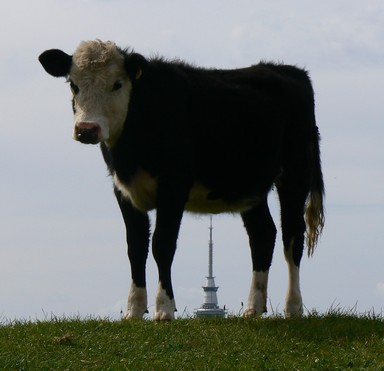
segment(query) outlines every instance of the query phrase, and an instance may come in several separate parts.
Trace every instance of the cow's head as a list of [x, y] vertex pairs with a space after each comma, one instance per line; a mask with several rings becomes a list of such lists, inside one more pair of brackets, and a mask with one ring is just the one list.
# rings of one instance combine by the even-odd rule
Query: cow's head
[[48, 73], [56, 77], [66, 77], [70, 85], [73, 95], [74, 126], [73, 138], [83, 143], [95, 144], [104, 141], [109, 146], [113, 146], [122, 131], [127, 115], [129, 103], [134, 82], [141, 77], [146, 61], [141, 55], [134, 53], [129, 53], [120, 49], [112, 42], [102, 42], [97, 40], [82, 42], [72, 56], [58, 49], [53, 49], [43, 52], [39, 57], [40, 62]]

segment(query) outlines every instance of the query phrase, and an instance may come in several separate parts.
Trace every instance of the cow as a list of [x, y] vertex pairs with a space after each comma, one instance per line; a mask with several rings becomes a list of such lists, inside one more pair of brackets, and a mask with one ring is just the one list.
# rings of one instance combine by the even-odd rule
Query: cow
[[47, 73], [55, 77], [66, 77], [73, 94], [72, 104], [74, 115], [73, 139], [86, 144], [99, 144], [113, 182], [115, 195], [124, 220], [132, 278], [125, 318], [142, 318], [147, 312], [146, 267], [150, 238], [149, 210], [156, 210], [156, 218], [152, 241], [152, 252], [158, 268], [158, 286], [155, 302], [154, 320], [173, 320], [176, 308], [171, 278], [171, 267], [175, 252], [181, 222], [184, 211], [196, 213], [240, 213], [249, 239], [252, 261], [252, 278], [245, 316], [260, 316], [266, 311], [268, 277], [276, 238], [276, 228], [268, 207], [267, 196], [272, 189], [276, 189], [280, 200], [282, 237], [289, 278], [285, 307], [286, 316], [302, 315], [303, 306], [299, 277], [299, 269], [305, 243], [308, 247], [308, 255], [312, 255], [324, 225], [324, 189], [319, 146], [320, 136], [315, 120], [313, 88], [307, 71], [294, 66], [270, 62], [261, 62], [246, 68], [232, 69], [200, 68], [178, 59], [169, 60], [158, 56], [147, 58], [130, 48], [122, 49], [112, 41], [82, 41], [72, 56], [58, 49], [45, 50], [38, 58]]

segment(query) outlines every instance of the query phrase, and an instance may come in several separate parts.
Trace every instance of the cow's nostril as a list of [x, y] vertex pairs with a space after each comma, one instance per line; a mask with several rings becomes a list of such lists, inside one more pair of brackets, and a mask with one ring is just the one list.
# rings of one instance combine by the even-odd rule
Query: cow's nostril
[[92, 123], [84, 122], [80, 122], [82, 123], [77, 124], [75, 128], [75, 139], [83, 143], [90, 144], [95, 144], [100, 142], [100, 126], [96, 124]]

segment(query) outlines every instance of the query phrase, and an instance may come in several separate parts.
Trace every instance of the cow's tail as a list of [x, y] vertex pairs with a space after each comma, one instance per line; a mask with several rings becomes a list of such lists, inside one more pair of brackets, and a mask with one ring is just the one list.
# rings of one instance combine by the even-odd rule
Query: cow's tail
[[312, 144], [312, 179], [310, 191], [305, 208], [305, 219], [307, 228], [306, 233], [306, 237], [308, 249], [308, 256], [312, 256], [324, 226], [325, 219], [323, 202], [324, 200], [324, 185], [321, 167], [320, 152], [319, 144], [320, 138], [316, 125], [315, 127]]

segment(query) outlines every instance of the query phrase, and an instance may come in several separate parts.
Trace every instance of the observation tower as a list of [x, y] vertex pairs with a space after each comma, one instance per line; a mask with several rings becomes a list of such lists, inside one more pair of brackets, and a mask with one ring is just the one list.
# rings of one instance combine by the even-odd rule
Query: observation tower
[[225, 309], [219, 307], [218, 304], [217, 294], [218, 288], [215, 283], [215, 278], [213, 275], [213, 248], [212, 229], [213, 231], [212, 222], [212, 215], [210, 218], [210, 225], [209, 229], [210, 231], [209, 248], [208, 271], [207, 281], [206, 285], [202, 287], [204, 291], [204, 302], [199, 309], [195, 309], [195, 315], [197, 318], [206, 317], [225, 317], [226, 313]]

